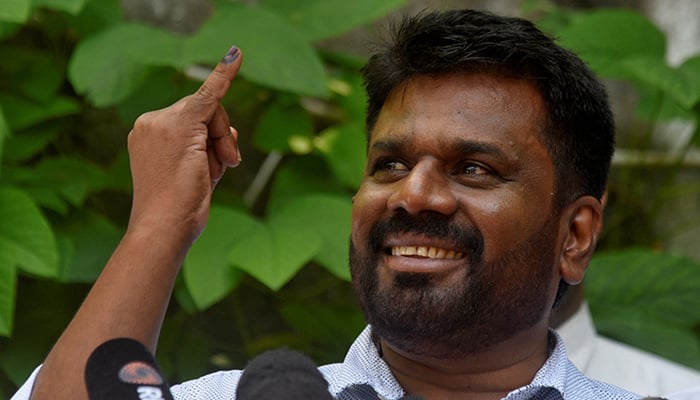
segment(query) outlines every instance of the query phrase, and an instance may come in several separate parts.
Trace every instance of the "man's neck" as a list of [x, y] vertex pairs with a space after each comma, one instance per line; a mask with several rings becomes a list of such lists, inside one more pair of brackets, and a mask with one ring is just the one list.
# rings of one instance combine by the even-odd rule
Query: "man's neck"
[[395, 377], [407, 393], [431, 400], [454, 399], [485, 400], [502, 399], [511, 391], [530, 383], [539, 369], [543, 366], [547, 359], [549, 351], [547, 327], [545, 326], [531, 329], [491, 349], [481, 353], [453, 359], [435, 358], [425, 355], [417, 355], [403, 351], [380, 339], [380, 352]]

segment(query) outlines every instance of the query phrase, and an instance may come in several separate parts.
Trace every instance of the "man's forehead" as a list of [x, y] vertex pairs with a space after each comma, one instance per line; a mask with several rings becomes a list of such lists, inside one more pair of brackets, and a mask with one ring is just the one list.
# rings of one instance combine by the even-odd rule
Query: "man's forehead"
[[488, 141], [501, 134], [500, 141], [506, 140], [510, 136], [514, 141], [525, 134], [535, 133], [539, 140], [546, 123], [546, 107], [538, 89], [528, 80], [489, 74], [471, 74], [451, 74], [435, 76], [420, 75], [415, 77], [395, 88], [387, 98], [382, 108], [370, 138], [370, 147], [376, 141], [385, 141], [384, 136], [391, 133], [395, 145], [409, 139], [413, 135], [432, 135], [437, 141], [452, 137], [452, 141], [466, 140]]

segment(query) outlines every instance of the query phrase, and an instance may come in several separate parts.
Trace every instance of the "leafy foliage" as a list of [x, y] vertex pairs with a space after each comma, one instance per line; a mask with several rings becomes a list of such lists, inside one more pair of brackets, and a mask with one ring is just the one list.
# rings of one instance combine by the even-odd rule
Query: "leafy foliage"
[[[165, 106], [196, 89], [200, 69], [213, 66], [233, 43], [245, 51], [245, 64], [224, 104], [240, 132], [245, 162], [218, 184], [208, 227], [186, 258], [161, 340], [158, 357], [174, 382], [216, 369], [243, 366], [247, 359], [260, 350], [285, 344], [301, 348], [320, 362], [338, 361], [363, 323], [348, 286], [347, 245], [350, 229], [350, 199], [361, 178], [365, 160], [364, 94], [354, 57], [321, 50], [321, 41], [369, 23], [406, 2], [402, 0], [323, 0], [305, 1], [263, 0], [250, 5], [228, 0], [216, 0], [214, 14], [194, 33], [182, 36], [142, 22], [124, 20], [118, 0], [15, 0], [0, 2], [0, 142], [0, 396], [11, 394], [43, 358], [106, 261], [125, 228], [130, 207], [130, 178], [125, 147], [127, 133], [138, 113]], [[605, 333], [698, 367], [687, 350], [698, 348], [698, 316], [687, 310], [692, 291], [700, 286], [696, 264], [667, 254], [638, 250], [621, 253], [620, 246], [608, 245], [609, 253], [596, 259], [588, 278], [593, 309]], [[600, 74], [632, 82], [641, 95], [639, 114], [648, 119], [667, 117], [697, 118], [700, 99], [700, 56], [674, 68], [664, 63], [664, 36], [641, 15], [621, 10], [593, 10], [586, 13], [555, 10], [541, 21], [594, 66]], [[687, 345], [683, 348], [661, 347], [655, 338], [670, 333]], [[648, 106], [660, 96], [667, 100], [663, 112]]]
[[[662, 203], [672, 199], [669, 193], [698, 194], [698, 187], [678, 182], [677, 178], [683, 167], [682, 159], [686, 152], [700, 143], [700, 56], [691, 57], [679, 66], [669, 66], [665, 59], [666, 47], [664, 34], [644, 16], [634, 11], [621, 9], [595, 9], [586, 12], [554, 11], [542, 21], [563, 44], [577, 53], [603, 78], [621, 80], [632, 85], [640, 99], [637, 111], [639, 119], [650, 124], [671, 120], [681, 120], [694, 125], [694, 134], [673, 163], [667, 165], [615, 166], [608, 191], [610, 198], [602, 246], [608, 251], [595, 256], [586, 277], [586, 293], [596, 325], [601, 333], [691, 366], [700, 370], [700, 337], [697, 300], [700, 287], [700, 265], [695, 261], [666, 252], [658, 252], [666, 239], [655, 225]], [[618, 144], [639, 150], [651, 150], [648, 129], [619, 132]], [[682, 217], [686, 229], [698, 224]]]
[[[684, 257], [670, 255], [639, 248], [632, 248], [627, 250], [600, 254], [588, 269], [587, 280], [589, 302], [599, 330], [609, 336], [642, 348], [653, 348], [658, 354], [681, 361], [700, 370], [700, 342], [694, 329], [700, 325], [700, 299], [697, 295], [700, 284], [700, 264]], [[660, 342], [659, 335], [665, 339]]]

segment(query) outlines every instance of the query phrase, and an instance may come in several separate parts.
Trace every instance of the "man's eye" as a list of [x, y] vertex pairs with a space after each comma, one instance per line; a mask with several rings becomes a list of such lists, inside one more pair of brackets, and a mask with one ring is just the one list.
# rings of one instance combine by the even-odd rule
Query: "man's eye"
[[464, 164], [460, 169], [460, 173], [466, 175], [474, 176], [485, 175], [489, 175], [491, 172], [486, 168], [480, 165], [476, 164]]
[[403, 171], [407, 171], [408, 167], [403, 163], [399, 161], [395, 160], [382, 160], [377, 163], [375, 168], [375, 172], [388, 172]]

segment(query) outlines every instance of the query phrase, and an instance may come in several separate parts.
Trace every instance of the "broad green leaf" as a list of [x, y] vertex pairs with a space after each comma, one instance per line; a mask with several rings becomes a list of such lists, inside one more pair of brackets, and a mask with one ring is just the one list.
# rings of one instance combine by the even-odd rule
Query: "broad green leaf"
[[314, 0], [300, 1], [266, 0], [261, 2], [262, 6], [271, 10], [286, 18], [303, 33], [308, 40], [315, 41], [333, 37], [358, 27], [369, 23], [406, 3], [406, 0], [385, 0], [381, 1], [371, 0], [356, 0], [352, 1], [342, 0]]
[[[197, 308], [202, 310], [207, 308], [223, 298], [233, 289], [240, 279], [240, 271], [235, 270], [227, 259], [231, 250], [236, 244], [246, 240], [261, 224], [243, 212], [223, 207], [215, 206], [211, 209], [207, 228], [188, 253], [183, 269], [184, 280], [187, 287]], [[249, 249], [256, 255], [257, 251]]]
[[593, 308], [600, 305], [615, 306], [629, 306], [639, 308], [644, 313], [656, 319], [690, 327], [700, 322], [700, 298], [697, 291], [700, 286], [700, 264], [684, 257], [640, 249], [626, 250], [600, 254], [593, 259], [586, 275], [586, 287], [587, 297]]
[[10, 37], [16, 33], [22, 28], [22, 24], [16, 23], [4, 22], [0, 20], [0, 39], [4, 39]]
[[59, 11], [64, 11], [74, 15], [78, 14], [83, 8], [87, 0], [32, 0], [34, 7], [43, 7]]
[[4, 160], [12, 162], [20, 162], [31, 158], [35, 156], [45, 148], [53, 140], [60, 135], [60, 128], [53, 124], [48, 126], [44, 125], [28, 129], [23, 130], [17, 134], [7, 138], [4, 144]]
[[327, 163], [319, 157], [308, 155], [303, 157], [289, 157], [280, 167], [275, 175], [267, 208], [269, 212], [273, 212], [277, 208], [283, 208], [291, 201], [300, 196], [305, 196], [312, 193], [322, 193], [340, 195], [347, 193], [346, 189], [336, 177], [332, 173]]
[[58, 257], [53, 233], [46, 219], [30, 197], [22, 191], [6, 187], [0, 187], [0, 252], [4, 265], [0, 266], [0, 270], [6, 270], [17, 267], [28, 273], [44, 277], [56, 277]]
[[6, 178], [10, 182], [24, 188], [26, 192], [32, 196], [37, 203], [63, 213], [67, 209], [64, 207], [55, 208], [57, 199], [77, 207], [82, 205], [88, 195], [92, 192], [101, 190], [107, 184], [105, 172], [100, 167], [93, 163], [75, 158], [60, 157], [62, 158], [46, 158], [40, 164], [33, 168], [6, 168]]
[[283, 91], [287, 91], [303, 95], [327, 97], [327, 78], [321, 61], [311, 45], [298, 30], [293, 27], [284, 19], [264, 9], [240, 4], [231, 4], [227, 6], [220, 6], [213, 17], [203, 25], [199, 31], [185, 42], [185, 51], [187, 63], [217, 63], [232, 45], [240, 46], [244, 55], [244, 60], [241, 73], [245, 78], [264, 86]]
[[642, 82], [635, 82], [635, 92], [638, 97], [638, 101], [635, 108], [635, 113], [645, 120], [650, 122], [654, 122], [674, 120], [683, 120], [692, 121], [694, 117], [691, 111], [681, 106], [674, 98], [657, 87], [652, 86]]
[[699, 71], [683, 71], [669, 66], [659, 59], [641, 58], [630, 58], [622, 61], [621, 65], [624, 70], [624, 75], [632, 80], [638, 81], [662, 91], [673, 99], [685, 109], [690, 109], [700, 101], [700, 78], [693, 75]]
[[595, 317], [596, 329], [606, 336], [625, 343], [654, 353], [668, 359], [685, 364], [696, 369], [700, 369], [700, 342], [692, 330], [649, 315], [645, 310], [635, 306], [614, 306], [599, 304], [590, 310]]
[[684, 61], [678, 68], [680, 72], [683, 76], [690, 87], [692, 87], [695, 92], [694, 102], [690, 102], [687, 104], [688, 108], [696, 107], [700, 101], [700, 54], [699, 54]]
[[111, 25], [119, 24], [123, 22], [124, 18], [120, 0], [87, 0], [79, 14], [74, 16], [70, 15], [66, 18], [72, 29], [74, 29], [81, 37], [85, 38], [93, 35]]
[[271, 289], [276, 291], [286, 283], [306, 264], [318, 253], [322, 244], [322, 239], [306, 225], [296, 225], [284, 218], [273, 218], [265, 223], [260, 223], [249, 234], [234, 245], [228, 257], [229, 262], [252, 276]]
[[1, 237], [0, 239], [0, 336], [10, 336], [13, 329], [14, 311], [15, 307], [16, 289], [16, 263], [13, 257], [11, 249], [5, 253]]
[[361, 182], [366, 161], [366, 139], [364, 125], [357, 122], [335, 127], [331, 127], [322, 132], [315, 141], [316, 146], [331, 167], [335, 175], [346, 185], [351, 188], [357, 188]]
[[351, 201], [346, 197], [327, 195], [310, 195], [303, 197], [299, 197], [282, 208], [271, 210], [271, 216], [277, 225], [283, 221], [285, 226], [303, 226], [305, 231], [311, 231], [322, 240], [322, 246], [313, 259], [339, 278], [350, 281], [350, 274], [348, 264], [348, 246], [350, 235]]
[[589, 64], [592, 69], [603, 76], [617, 76], [621, 70], [619, 64], [623, 59], [646, 57], [663, 60], [665, 53], [665, 35], [650, 20], [640, 13], [630, 10], [600, 8], [576, 17], [570, 25], [555, 33], [559, 38], [560, 44], [574, 51]]
[[0, 21], [23, 23], [28, 19], [31, 9], [31, 0], [3, 0], [0, 4]]
[[586, 276], [586, 294], [597, 328], [602, 334], [697, 368], [700, 368], [700, 343], [694, 330], [700, 322], [700, 298], [697, 294], [700, 286], [700, 264], [684, 257], [641, 249], [630, 249], [600, 254], [593, 259]]
[[267, 107], [262, 115], [254, 134], [254, 143], [258, 149], [268, 152], [275, 150], [282, 152], [287, 152], [295, 150], [292, 147], [295, 140], [308, 143], [308, 148], [306, 152], [298, 151], [295, 152], [304, 154], [312, 151], [311, 139], [313, 136], [311, 117], [297, 104], [284, 104], [280, 102], [275, 102]]
[[103, 107], [119, 103], [128, 97], [143, 84], [148, 74], [150, 65], [179, 65], [181, 39], [160, 30], [142, 25], [129, 23], [116, 25], [80, 42], [76, 48], [70, 61], [68, 75], [77, 92], [86, 95], [95, 106]]
[[14, 93], [18, 97], [23, 97], [27, 102], [31, 101], [42, 104], [47, 104], [56, 97], [59, 90], [64, 83], [65, 73], [63, 64], [64, 60], [54, 53], [32, 47], [6, 45], [0, 47], [0, 59], [5, 60], [0, 66], [0, 72], [8, 77], [4, 84], [10, 89], [6, 92]]
[[77, 211], [71, 214], [67, 221], [56, 228], [56, 233], [60, 251], [59, 278], [62, 282], [82, 282], [89, 283], [94, 281], [102, 270], [116, 247], [122, 235], [122, 231], [103, 216], [87, 210], [85, 211]]
[[81, 110], [79, 104], [71, 98], [65, 97], [59, 97], [51, 99], [45, 102], [38, 102], [23, 98], [5, 95], [0, 95], [0, 103], [5, 111], [8, 123], [13, 130], [17, 131], [48, 120], [78, 113]]

